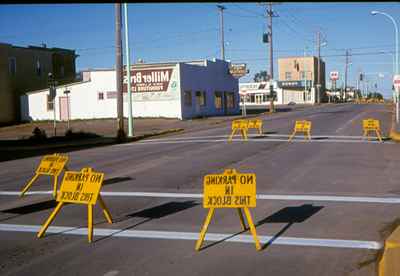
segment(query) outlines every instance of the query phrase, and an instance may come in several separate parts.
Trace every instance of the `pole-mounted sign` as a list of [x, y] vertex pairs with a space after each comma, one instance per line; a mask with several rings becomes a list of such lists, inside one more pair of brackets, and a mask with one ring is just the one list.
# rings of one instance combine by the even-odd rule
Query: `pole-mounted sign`
[[339, 78], [339, 72], [337, 71], [334, 71], [330, 72], [330, 79], [333, 80], [338, 80]]
[[246, 66], [246, 64], [231, 64], [229, 67], [229, 72], [233, 77], [238, 78], [242, 77], [249, 73], [249, 71]]

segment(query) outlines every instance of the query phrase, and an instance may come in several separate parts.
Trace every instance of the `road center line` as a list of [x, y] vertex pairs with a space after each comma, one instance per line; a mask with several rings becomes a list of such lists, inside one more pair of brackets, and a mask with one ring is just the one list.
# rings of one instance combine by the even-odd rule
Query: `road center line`
[[[311, 246], [318, 247], [342, 248], [361, 249], [367, 249], [378, 250], [382, 248], [382, 243], [374, 241], [346, 240], [336, 239], [317, 239], [309, 238], [279, 237], [274, 240], [274, 236], [261, 235], [263, 236], [258, 236], [261, 243], [265, 244], [272, 241], [273, 245]], [[166, 239], [171, 240], [190, 240], [194, 241], [198, 239], [200, 233], [192, 232], [158, 231], [144, 230], [130, 230], [95, 228], [93, 234], [95, 236], [106, 236], [132, 238]], [[219, 241], [223, 240], [229, 242], [254, 243], [253, 236], [241, 234], [232, 237], [232, 234], [207, 233], [205, 237], [205, 241]], [[0, 231], [9, 232], [24, 232], [37, 233], [40, 229], [41, 225], [0, 224]], [[46, 232], [51, 233], [87, 236], [87, 228], [62, 227], [58, 226], [50, 226]]]
[[[392, 204], [400, 204], [400, 197], [364, 197], [342, 196], [334, 196], [312, 195], [279, 195], [261, 194], [257, 194], [256, 198], [260, 200], [271, 200], [294, 201], [316, 201], [337, 202], [360, 203]], [[170, 198], [203, 198], [203, 194], [199, 193], [168, 193], [146, 192], [110, 192], [104, 191], [100, 193], [103, 196], [126, 197], [147, 197]], [[21, 192], [17, 191], [0, 191], [0, 196], [19, 196]], [[53, 191], [31, 191], [26, 193], [26, 195], [30, 195], [51, 194]]]

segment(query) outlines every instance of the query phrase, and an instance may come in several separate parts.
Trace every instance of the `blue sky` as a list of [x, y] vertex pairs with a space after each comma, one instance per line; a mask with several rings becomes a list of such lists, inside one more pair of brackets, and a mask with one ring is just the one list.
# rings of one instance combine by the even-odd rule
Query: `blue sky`
[[[274, 71], [277, 76], [277, 58], [282, 57], [303, 55], [306, 46], [309, 54], [316, 54], [315, 42], [316, 31], [319, 27], [327, 41], [327, 46], [323, 47], [321, 53], [326, 63], [326, 71], [339, 70], [342, 80], [344, 75], [345, 49], [350, 49], [352, 54], [349, 75], [349, 84], [355, 86], [357, 71], [365, 71], [371, 83], [377, 82], [379, 90], [388, 98], [391, 94], [392, 65], [393, 59], [391, 54], [376, 54], [382, 51], [394, 53], [394, 27], [389, 19], [381, 15], [372, 16], [369, 11], [374, 10], [390, 13], [400, 25], [400, 4], [395, 2], [341, 3], [281, 3], [274, 5], [274, 10], [279, 16], [274, 19]], [[77, 70], [88, 68], [109, 68], [115, 66], [115, 17], [114, 4], [76, 4], [36, 5], [0, 5], [0, 41], [20, 46], [46, 44], [50, 47], [75, 48], [80, 56], [77, 60]], [[143, 59], [147, 62], [155, 62], [198, 59], [220, 57], [219, 14], [215, 3], [158, 3], [143, 4], [129, 4], [129, 31], [131, 50], [131, 60]], [[265, 6], [257, 3], [227, 3], [222, 3], [226, 8], [224, 15], [225, 26], [226, 58], [234, 62], [247, 63], [251, 73], [239, 81], [250, 81], [254, 74], [269, 67], [268, 45], [262, 43], [262, 34], [266, 29]], [[378, 77], [379, 72], [384, 77]]]

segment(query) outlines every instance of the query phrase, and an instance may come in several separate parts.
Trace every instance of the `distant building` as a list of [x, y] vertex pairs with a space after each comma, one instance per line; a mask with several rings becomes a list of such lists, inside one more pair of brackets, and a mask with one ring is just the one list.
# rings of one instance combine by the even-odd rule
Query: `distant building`
[[[318, 82], [317, 80], [318, 76], [318, 58], [313, 56], [306, 57], [302, 56], [297, 57], [278, 58], [279, 82], [278, 86], [286, 91], [290, 91], [294, 93], [303, 93], [304, 101], [308, 103], [315, 103], [317, 100], [314, 87]], [[320, 63], [321, 73], [321, 92], [320, 96], [321, 102], [325, 97], [325, 62], [321, 59]]]
[[[132, 105], [132, 112], [134, 117], [151, 117], [156, 118], [160, 117], [186, 119], [208, 116], [239, 114], [238, 80], [229, 74], [229, 62], [216, 59], [196, 61], [159, 63], [148, 64], [144, 63], [131, 65]], [[49, 89], [28, 92], [21, 97], [21, 115], [23, 120], [46, 120], [53, 119], [55, 107], [56, 120], [79, 119], [110, 118], [117, 118], [117, 107], [116, 74], [115, 69], [90, 69], [82, 72], [82, 81], [57, 87], [56, 92], [55, 105], [49, 97]], [[123, 102], [124, 116], [128, 117], [128, 105], [126, 71], [124, 70], [124, 91]]]
[[61, 84], [71, 82], [75, 79], [75, 60], [77, 56], [74, 50], [63, 49], [59, 48], [47, 48], [45, 44], [41, 47], [32, 46], [24, 47], [14, 46], [10, 44], [0, 43], [0, 124], [8, 124], [14, 122], [19, 121], [20, 117], [20, 95], [28, 91], [43, 89], [48, 87], [48, 73], [52, 73], [55, 80]]

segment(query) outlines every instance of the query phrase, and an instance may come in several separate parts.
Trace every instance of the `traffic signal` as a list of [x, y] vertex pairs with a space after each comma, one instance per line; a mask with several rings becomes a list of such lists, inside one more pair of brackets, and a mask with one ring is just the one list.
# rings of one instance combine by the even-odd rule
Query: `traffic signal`
[[360, 81], [363, 81], [363, 75], [364, 74], [360, 73], [359, 78]]
[[263, 43], [269, 43], [269, 34], [268, 33], [264, 33], [263, 36]]

